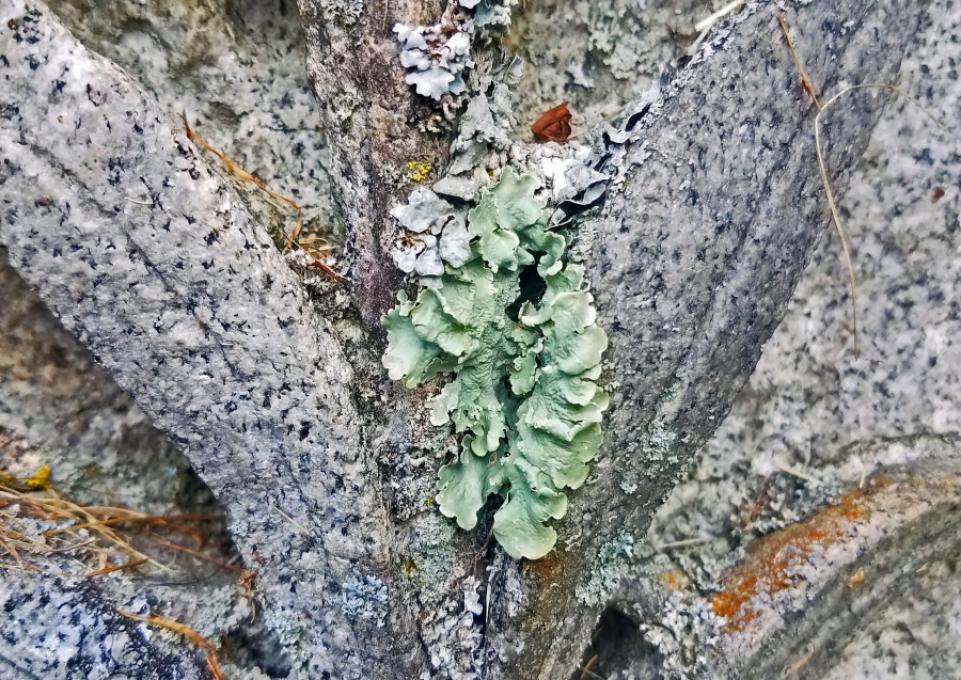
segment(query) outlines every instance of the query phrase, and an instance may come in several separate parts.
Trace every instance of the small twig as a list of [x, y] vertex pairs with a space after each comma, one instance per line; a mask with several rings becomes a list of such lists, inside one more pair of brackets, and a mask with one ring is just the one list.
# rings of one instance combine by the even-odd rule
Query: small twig
[[302, 213], [300, 206], [297, 206], [297, 215], [294, 228], [291, 231], [284, 245], [283, 252], [287, 252], [297, 240], [301, 232], [303, 224]]
[[828, 202], [835, 228], [840, 240], [847, 270], [851, 295], [851, 309], [853, 352], [855, 359], [860, 355], [860, 343], [857, 307], [857, 280], [848, 235], [843, 225], [837, 203], [834, 196], [823, 152], [820, 123], [822, 115], [841, 97], [853, 91], [864, 89], [884, 89], [902, 97], [922, 110], [939, 128], [944, 129], [943, 125], [917, 100], [895, 86], [890, 84], [863, 84], [851, 86], [843, 89], [822, 105], [817, 96], [813, 83], [804, 66], [795, 44], [787, 21], [783, 14], [778, 11], [777, 18], [793, 61], [801, 77], [802, 87], [812, 100], [818, 111], [814, 121], [815, 139], [815, 148], [820, 177]]
[[471, 569], [472, 576], [476, 577], [478, 564], [480, 559], [486, 552], [493, 535], [493, 529], [488, 534], [481, 548], [476, 552], [472, 562], [472, 571]]
[[128, 197], [124, 199], [130, 203], [136, 204], [137, 205], [146, 206], [150, 207], [155, 205], [154, 201], [147, 202], [139, 201]]
[[800, 75], [802, 87], [812, 100], [819, 112], [824, 110], [817, 96], [813, 83], [804, 66], [796, 47], [787, 21], [783, 13], [777, 12], [776, 16], [786, 41], [790, 53], [796, 67]]
[[[303, 228], [303, 211], [302, 206], [290, 197], [270, 189], [263, 180], [246, 170], [224, 153], [215, 148], [191, 127], [185, 113], [180, 113], [185, 133], [190, 141], [219, 159], [229, 173], [241, 181], [253, 184], [259, 190], [275, 201], [279, 202], [294, 211], [295, 217], [295, 224], [285, 241], [283, 252], [287, 251], [296, 243]], [[312, 267], [319, 269], [338, 282], [343, 281], [343, 277], [326, 264], [315, 258], [311, 263]]]
[[275, 511], [284, 519], [288, 522], [299, 531], [302, 533], [308, 533], [307, 529], [288, 514], [278, 507], [274, 506]]
[[814, 655], [814, 651], [804, 654], [788, 666], [784, 667], [783, 675], [788, 676], [796, 673], [803, 668], [810, 662]]
[[603, 676], [599, 675], [591, 670], [598, 660], [599, 656], [598, 654], [594, 654], [584, 666], [580, 666], [581, 673], [579, 680], [585, 680], [589, 677], [595, 678], [601, 680], [606, 680]]
[[227, 561], [218, 559], [174, 542], [164, 540], [155, 536], [151, 539], [161, 546], [177, 552], [181, 552], [197, 559], [217, 566], [225, 571], [241, 571], [243, 570]]
[[853, 343], [853, 351], [856, 359], [860, 353], [857, 307], [857, 284], [848, 235], [842, 223], [838, 207], [833, 194], [823, 153], [821, 130], [821, 116], [843, 96], [854, 91], [866, 89], [877, 89], [886, 90], [905, 99], [921, 109], [939, 128], [944, 129], [943, 125], [915, 99], [892, 84], [860, 84], [845, 88], [832, 97], [819, 109], [814, 121], [816, 154], [822, 183], [828, 200], [835, 227], [840, 239], [849, 277], [849, 283], [852, 299], [851, 304]]
[[734, 0], [710, 15], [699, 21], [694, 25], [694, 29], [698, 34], [695, 40], [687, 49], [687, 55], [693, 55], [716, 24], [739, 9], [745, 4], [746, 0]]
[[12, 542], [7, 540], [0, 534], [0, 543], [9, 556], [14, 558], [19, 569], [23, 571], [28, 571], [27, 566]]
[[852, 255], [847, 236], [833, 192], [824, 159], [820, 135], [820, 117], [828, 106], [837, 99], [837, 95], [830, 100], [827, 105], [822, 106], [817, 96], [816, 91], [799, 55], [786, 19], [782, 13], [778, 12], [777, 18], [793, 61], [800, 75], [802, 87], [812, 100], [818, 112], [815, 118], [815, 148], [819, 172], [834, 224], [839, 237], [847, 269], [851, 296], [851, 313], [853, 352], [855, 359], [860, 355], [860, 345], [857, 308], [857, 283]]
[[699, 21], [695, 24], [694, 29], [699, 33], [708, 30], [721, 20], [738, 9], [740, 7], [745, 4], [746, 0], [734, 0], [721, 8], [710, 15]]
[[[206, 514], [152, 515], [121, 507], [78, 505], [49, 486], [42, 490], [31, 489], [15, 480], [13, 486], [0, 483], [0, 554], [6, 554], [23, 569], [39, 568], [25, 559], [27, 555], [47, 556], [63, 554], [82, 568], [84, 576], [91, 578], [123, 570], [130, 570], [147, 563], [161, 570], [171, 572], [173, 568], [142, 552], [133, 543], [135, 534], [130, 533], [128, 526], [153, 527], [154, 531], [138, 531], [137, 536], [158, 546], [215, 564], [222, 569], [233, 570], [237, 568], [215, 557], [201, 552], [207, 541], [204, 533], [190, 524], [222, 520], [222, 516]], [[22, 531], [15, 523], [23, 517], [60, 523], [59, 527], [43, 531], [35, 536]], [[165, 540], [156, 530], [176, 533], [188, 537], [193, 547]], [[17, 515], [2, 509], [14, 505], [20, 508]]]
[[345, 280], [343, 275], [341, 275], [323, 262], [318, 260], [314, 260], [310, 262], [309, 266], [313, 268], [319, 269], [330, 277], [339, 282], [343, 282]]
[[142, 558], [140, 559], [131, 560], [123, 564], [106, 566], [96, 570], [89, 572], [84, 576], [87, 578], [93, 578], [97, 577], [118, 571], [134, 569], [142, 564], [146, 563], [146, 559]]
[[818, 479], [795, 467], [777, 461], [776, 465], [782, 472], [816, 485], [820, 484]]
[[669, 550], [700, 545], [708, 542], [712, 539], [709, 537], [693, 537], [695, 538], [684, 539], [654, 546], [657, 552], [662, 552]]

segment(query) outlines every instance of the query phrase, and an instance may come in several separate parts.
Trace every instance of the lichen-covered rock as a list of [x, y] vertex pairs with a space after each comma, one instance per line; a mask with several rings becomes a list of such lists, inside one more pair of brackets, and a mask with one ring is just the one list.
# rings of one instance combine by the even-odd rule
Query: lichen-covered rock
[[[606, 445], [581, 493], [572, 493], [557, 552], [525, 567], [485, 540], [491, 518], [482, 513], [474, 533], [462, 532], [427, 506], [440, 460], [456, 448], [455, 438], [430, 425], [424, 390], [403, 391], [385, 381], [374, 357], [384, 341], [377, 322], [399, 283], [386, 251], [396, 234], [389, 211], [410, 193], [410, 162], [457, 169], [429, 188], [451, 204], [475, 201], [491, 177], [512, 163], [528, 172], [534, 155], [509, 137], [516, 66], [502, 61], [498, 45], [473, 44], [480, 99], [434, 102], [408, 86], [390, 26], [431, 23], [439, 3], [414, 1], [300, 0], [309, 51], [308, 65], [331, 150], [331, 175], [347, 227], [348, 287], [316, 301], [330, 318], [323, 322], [260, 228], [244, 194], [204, 162], [159, 105], [119, 69], [81, 49], [58, 29], [50, 41], [44, 27], [57, 26], [38, 4], [37, 43], [4, 42], [0, 96], [31, 102], [0, 121], [4, 134], [0, 234], [18, 271], [184, 450], [230, 511], [232, 531], [246, 559], [263, 567], [260, 613], [291, 657], [286, 677], [556, 678], [575, 673], [605, 607], [650, 555], [643, 538], [650, 515], [694, 451], [720, 419], [780, 314], [826, 216], [807, 148], [811, 114], [769, 4], [755, 4], [721, 27], [687, 69], [631, 110], [606, 141], [589, 137], [604, 165], [590, 167], [611, 179], [604, 208], [592, 213], [566, 246], [584, 260], [603, 324], [613, 340], [605, 368], [618, 387]], [[888, 80], [918, 27], [912, 2], [818, 2], [781, 3], [797, 33], [816, 46], [810, 69], [831, 78]], [[830, 167], [842, 177], [857, 158], [878, 112], [869, 99], [831, 110]], [[660, 637], [697, 642], [679, 608], [651, 608]], [[605, 18], [590, 29], [611, 38], [634, 24], [612, 20], [615, 1], [564, 6]], [[496, 225], [484, 228], [486, 255], [502, 275], [514, 262]], [[537, 388], [526, 357], [511, 367], [507, 387]], [[589, 174], [574, 182], [561, 162], [550, 175], [588, 192], [609, 183]], [[461, 103], [474, 105], [450, 156], [449, 124]], [[635, 39], [663, 40], [670, 30], [634, 31], [618, 58], [630, 58]], [[67, 217], [44, 200], [41, 177], [71, 206]], [[531, 494], [533, 512], [556, 516], [561, 502]], [[698, 651], [688, 644], [671, 657], [690, 661]], [[153, 193], [127, 201], [144, 180]], [[655, 81], [660, 70], [641, 66], [643, 80]], [[701, 602], [697, 622], [714, 616]], [[547, 268], [551, 247], [537, 246]], [[71, 70], [56, 71], [66, 52]], [[87, 101], [85, 79], [99, 104]], [[146, 132], [139, 138], [125, 114]]]
[[440, 24], [430, 27], [414, 27], [398, 24], [393, 29], [402, 48], [400, 57], [402, 65], [409, 70], [405, 81], [414, 87], [418, 94], [436, 100], [446, 94], [459, 95], [465, 92], [464, 72], [473, 66], [470, 56], [470, 33], [458, 30], [452, 33], [443, 30]]
[[[291, 198], [301, 206], [302, 235], [318, 234], [337, 244], [343, 237], [343, 221], [334, 206], [330, 189], [328, 144], [317, 132], [320, 107], [312, 92], [303, 67], [304, 35], [294, 3], [290, 0], [270, 4], [255, 0], [170, 0], [163, 2], [124, 0], [103, 3], [80, 0], [53, 0], [48, 4], [81, 42], [121, 66], [158, 100], [159, 106], [168, 115], [184, 112], [193, 127], [214, 146], [267, 184], [270, 189]], [[283, 243], [297, 221], [288, 206], [279, 204], [249, 184], [236, 184], [276, 241]], [[148, 200], [142, 193], [132, 199]]]
[[465, 264], [471, 256], [469, 245], [470, 237], [466, 228], [466, 210], [455, 206], [427, 188], [421, 188], [414, 191], [408, 199], [408, 204], [394, 208], [390, 213], [404, 232], [396, 238], [391, 254], [397, 267], [406, 273], [414, 272], [421, 276], [440, 276], [443, 272], [443, 261], [456, 268]]
[[[567, 504], [562, 489], [581, 487], [587, 475], [587, 465], [601, 445], [600, 420], [609, 399], [596, 383], [607, 338], [596, 324], [591, 295], [584, 290], [582, 267], [564, 264], [565, 237], [545, 230], [546, 213], [535, 199], [533, 181], [506, 170], [495, 188], [483, 195], [469, 214], [471, 259], [462, 266], [449, 268], [436, 286], [423, 290], [414, 302], [402, 296], [400, 305], [384, 318], [390, 340], [383, 361], [391, 377], [413, 387], [440, 375], [455, 375], [431, 401], [433, 425], [452, 425], [463, 437], [458, 461], [440, 469], [437, 499], [441, 511], [467, 530], [477, 524], [477, 513], [492, 493], [506, 498], [494, 516], [493, 534], [511, 556], [536, 559], [553, 549], [557, 533], [545, 523], [563, 517]], [[536, 271], [544, 291], [521, 290], [521, 277], [524, 270]]]
[[562, 101], [569, 101], [578, 128], [588, 131], [598, 124], [612, 121], [627, 106], [652, 88], [660, 89], [668, 84], [677, 71], [687, 48], [696, 35], [694, 24], [725, 4], [727, 0], [645, 0], [607, 0], [600, 2], [557, 0], [521, 3], [514, 9], [506, 45], [511, 51], [523, 60], [523, 78], [511, 93], [513, 107], [522, 123], [515, 132], [517, 139], [530, 140], [530, 126], [543, 112]]
[[[282, 643], [291, 645], [293, 672], [315, 677], [343, 666], [330, 646], [359, 647], [348, 630], [377, 629], [374, 619], [345, 619], [336, 604], [342, 600], [341, 582], [375, 575], [383, 555], [381, 505], [369, 482], [349, 387], [351, 373], [327, 323], [318, 317], [301, 284], [230, 179], [208, 164], [154, 98], [117, 66], [84, 47], [39, 3], [19, 1], [0, 5], [0, 73], [4, 116], [0, 117], [0, 238], [14, 267], [142, 408], [187, 455], [195, 469], [226, 507], [231, 534], [247, 563], [261, 566], [260, 592], [275, 604], [261, 612]], [[377, 644], [364, 644], [365, 654], [378, 657]], [[361, 676], [357, 667], [343, 677]]]
[[429, 26], [415, 26], [399, 23], [394, 26], [393, 31], [401, 49], [400, 60], [407, 73], [405, 80], [419, 95], [438, 101], [447, 95], [457, 96], [467, 92], [466, 77], [475, 64], [471, 57], [472, 42], [487, 26], [507, 26], [510, 22], [510, 8], [518, 0], [450, 0], [439, 22]]

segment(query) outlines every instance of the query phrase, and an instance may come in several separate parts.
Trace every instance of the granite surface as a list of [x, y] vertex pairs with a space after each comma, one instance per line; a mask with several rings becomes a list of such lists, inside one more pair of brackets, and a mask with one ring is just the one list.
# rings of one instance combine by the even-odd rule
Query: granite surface
[[[340, 342], [370, 350], [379, 341], [347, 318], [322, 319], [268, 236], [285, 218], [189, 144], [173, 114], [182, 107], [198, 114], [203, 133], [286, 190], [324, 207], [323, 148], [311, 136], [311, 107], [290, 56], [299, 50], [291, 16], [252, 4], [185, 3], [147, 12], [135, 2], [91, 10], [80, 2], [54, 3], [79, 42], [38, 2], [8, 2], [0, 11], [0, 141], [0, 235], [13, 265], [158, 428], [166, 432], [225, 507], [242, 557], [263, 572], [264, 619], [290, 657], [268, 674], [293, 677], [363, 677], [420, 666], [427, 677], [561, 677], [577, 667], [596, 621], [618, 621], [633, 653], [605, 656], [605, 677], [698, 671], [706, 644], [720, 645], [709, 598], [755, 535], [788, 527], [879, 466], [937, 459], [943, 484], [953, 449], [954, 410], [938, 395], [950, 392], [954, 243], [942, 235], [957, 233], [957, 156], [944, 137], [918, 145], [924, 120], [901, 111], [894, 127], [873, 128], [884, 98], [853, 97], [832, 111], [828, 157], [844, 196], [862, 278], [863, 355], [855, 362], [846, 357], [844, 274], [825, 237], [814, 261], [829, 277], [802, 284], [786, 322], [774, 333], [757, 374], [689, 483], [682, 485], [656, 522], [652, 548], [643, 541], [650, 514], [721, 419], [775, 327], [827, 216], [809, 147], [811, 115], [767, 3], [757, 4], [719, 30], [627, 139], [611, 199], [581, 234], [582, 253], [593, 243], [592, 281], [615, 348], [607, 370], [618, 395], [607, 451], [589, 490], [577, 499], [560, 559], [525, 570], [484, 549], [483, 536], [458, 536], [430, 509], [394, 516], [392, 484], [425, 488], [437, 441], [405, 441], [415, 401], [381, 389], [361, 392]], [[954, 56], [936, 61], [946, 3], [785, 3], [798, 36], [819, 46], [805, 55], [825, 93], [864, 79], [892, 79], [917, 33], [926, 37], [934, 54], [909, 63], [927, 79], [935, 67], [952, 79]], [[395, 111], [324, 99], [327, 121], [346, 105], [358, 126], [336, 142], [342, 156], [362, 148], [363, 120], [393, 125], [411, 123]], [[303, 5], [344, 23], [307, 39], [345, 41], [359, 15], [351, 3], [321, 0]], [[134, 594], [77, 595], [72, 582], [53, 580], [38, 585], [79, 613]], [[929, 603], [950, 590], [951, 561], [932, 549], [922, 590]], [[945, 225], [940, 237], [912, 220], [898, 238], [876, 229], [922, 204]], [[339, 164], [335, 185], [366, 180], [368, 165], [391, 150], [387, 144]], [[11, 645], [40, 649], [52, 617], [22, 603], [12, 607], [37, 620]], [[77, 659], [144, 631], [106, 621]], [[388, 172], [381, 187], [351, 194], [348, 223], [398, 187]], [[68, 445], [11, 406], [5, 422], [59, 450]], [[356, 70], [383, 57], [353, 42], [350, 75], [375, 86], [390, 73]], [[944, 435], [928, 448], [913, 440], [875, 447], [843, 446], [880, 434]], [[376, 265], [359, 291], [369, 312], [390, 292]], [[896, 618], [915, 605], [892, 598], [890, 626], [878, 619], [877, 635], [904, 649]], [[672, 601], [658, 579], [664, 564], [680, 571], [692, 590]], [[128, 670], [172, 651], [133, 639]], [[930, 290], [942, 310], [942, 327], [919, 315]], [[873, 517], [909, 533], [912, 524], [878, 506]], [[905, 276], [903, 284], [871, 289], [872, 273]], [[372, 456], [376, 450], [407, 462], [387, 474]], [[850, 170], [871, 136], [870, 160], [852, 180]], [[627, 577], [647, 594], [632, 600], [617, 591]], [[354, 233], [360, 246], [390, 200]], [[931, 376], [920, 404], [909, 375]], [[850, 665], [860, 649], [880, 647], [852, 633]], [[180, 648], [179, 657], [186, 678], [198, 659]], [[915, 607], [950, 623], [952, 608]], [[168, 58], [181, 43], [198, 49], [183, 60]], [[951, 546], [946, 523], [930, 544]], [[773, 661], [791, 651], [760, 642]], [[40, 664], [36, 670], [66, 678], [62, 666]], [[699, 542], [679, 551], [664, 544], [693, 537]], [[841, 407], [862, 413], [852, 430]], [[621, 613], [604, 611], [612, 596], [622, 599]], [[886, 390], [897, 397], [891, 408], [877, 407]], [[329, 56], [312, 74], [339, 68]], [[925, 102], [950, 99], [933, 86]], [[892, 139], [904, 140], [906, 150], [889, 155]], [[907, 172], [938, 167], [923, 181]], [[232, 667], [233, 678], [263, 672]], [[91, 428], [90, 442], [113, 440]], [[815, 624], [830, 610], [812, 609]], [[902, 135], [905, 119], [919, 127]], [[348, 81], [326, 84], [341, 93]], [[858, 208], [872, 227], [857, 224]]]
[[[656, 517], [649, 539], [654, 546], [667, 546], [650, 578], [677, 570], [702, 594], [717, 591], [726, 572], [749, 558], [749, 548], [757, 538], [804, 520], [868, 478], [894, 470], [954, 469], [961, 460], [956, 441], [961, 430], [961, 399], [959, 395], [961, 272], [961, 149], [956, 132], [961, 126], [959, 77], [961, 14], [955, 4], [942, 2], [932, 4], [923, 39], [907, 53], [897, 85], [921, 106], [893, 94], [840, 203], [857, 270], [861, 355], [854, 355], [847, 273], [836, 234], [831, 229], [821, 240], [783, 321], [765, 346], [757, 368], [722, 425], [701, 452], [691, 475], [676, 488]], [[912, 677], [954, 677], [952, 659], [959, 646], [957, 592], [961, 578], [953, 559], [934, 556], [917, 577], [890, 590], [878, 582], [872, 587], [887, 600], [866, 610], [857, 625], [836, 632], [831, 669], [815, 672], [810, 649], [796, 654], [808, 672], [818, 677], [905, 677], [908, 667]], [[902, 555], [889, 556], [884, 570], [898, 574], [913, 556], [906, 547]], [[860, 94], [848, 94], [836, 107], [855, 106]], [[945, 537], [959, 532], [955, 519], [943, 528]], [[836, 93], [837, 87], [824, 86], [822, 97]], [[907, 532], [924, 530], [906, 521]], [[816, 83], [824, 77], [812, 68]], [[616, 677], [632, 677], [625, 668]]]
[[[362, 618], [343, 618], [341, 585], [373, 578], [382, 547], [376, 530], [384, 521], [359, 441], [348, 384], [350, 373], [326, 323], [316, 315], [302, 287], [240, 191], [186, 139], [174, 116], [122, 69], [83, 46], [40, 3], [14, 2], [0, 6], [0, 76], [4, 101], [0, 121], [0, 234], [14, 267], [39, 292], [65, 325], [183, 452], [226, 509], [231, 534], [245, 560], [260, 570], [258, 585], [272, 605], [262, 611], [281, 640], [306, 640], [294, 662], [316, 677], [340, 663], [322, 650], [336, 648], [355, 655], [354, 631], [379, 625], [381, 610], [374, 598]], [[364, 653], [377, 654], [377, 644], [364, 647]]]
[[[303, 235], [316, 234], [336, 245], [343, 236], [343, 224], [331, 197], [327, 145], [319, 130], [318, 104], [308, 84], [304, 66], [305, 46], [296, 3], [291, 0], [177, 0], [161, 2], [126, 0], [104, 3], [93, 0], [54, 0], [48, 4], [64, 24], [85, 46], [118, 64], [157, 99], [158, 109], [168, 116], [185, 113], [193, 127], [215, 147], [265, 182], [270, 189], [293, 199], [303, 207]], [[256, 216], [278, 241], [293, 229], [296, 219], [289, 208], [268, 198], [248, 184], [236, 184]]]
[[[633, 565], [644, 562], [642, 546], [650, 517], [727, 413], [732, 401], [753, 370], [763, 344], [774, 331], [797, 280], [829, 217], [812, 157], [797, 150], [812, 145], [812, 115], [771, 6], [758, 3], [722, 26], [633, 130], [610, 194], [599, 215], [586, 221], [581, 236], [593, 244], [586, 268], [598, 309], [598, 323], [608, 330], [610, 345], [605, 360], [615, 387], [605, 425], [605, 442], [584, 493], [572, 496], [566, 527], [566, 560], [586, 562], [578, 578], [564, 579], [540, 594], [536, 609], [567, 612], [545, 643], [553, 650], [569, 649], [570, 639], [588, 641], [593, 622], [603, 613], [618, 584], [631, 579]], [[844, 81], [896, 78], [900, 57], [915, 37], [902, 26], [922, 27], [927, 3], [886, 5], [844, 3], [796, 5], [786, 14], [795, 31], [819, 47], [806, 52], [809, 69], [822, 74], [825, 89]], [[884, 105], [875, 95], [836, 110], [826, 152], [842, 189]], [[577, 661], [568, 650], [541, 667], [531, 677], [550, 678]], [[724, 45], [725, 35], [752, 41], [736, 50]], [[757, 104], [772, 87], [778, 94]]]
[[3, 634], [0, 638], [0, 670], [5, 677], [20, 680], [45, 680], [49, 678], [62, 678], [66, 680], [146, 679], [153, 680], [201, 680], [209, 677], [202, 661], [183, 650], [150, 640], [155, 635], [141, 626], [119, 616], [96, 586], [87, 581], [22, 574], [16, 580], [0, 579], [0, 604], [4, 612]]

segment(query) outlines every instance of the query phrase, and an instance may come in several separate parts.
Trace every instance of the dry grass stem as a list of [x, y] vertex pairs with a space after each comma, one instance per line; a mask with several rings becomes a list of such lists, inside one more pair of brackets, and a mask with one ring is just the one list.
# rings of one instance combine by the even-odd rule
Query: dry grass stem
[[188, 626], [170, 618], [157, 615], [144, 616], [117, 609], [117, 613], [126, 618], [162, 628], [177, 633], [199, 648], [203, 651], [209, 668], [215, 680], [226, 680], [226, 676], [222, 672], [216, 652], [216, 648], [210, 641]]
[[[218, 556], [220, 551], [207, 549], [209, 531], [202, 525], [223, 520], [219, 515], [181, 515], [159, 516], [119, 507], [81, 505], [64, 496], [48, 484], [44, 489], [31, 488], [28, 481], [21, 484], [0, 483], [0, 568], [28, 571], [41, 571], [48, 567], [50, 558], [60, 555], [74, 561], [83, 577], [94, 578], [120, 571], [140, 570], [145, 567], [164, 572], [173, 572], [173, 566], [148, 553], [164, 554], [173, 557], [186, 555], [195, 560], [214, 564], [223, 569], [233, 571], [240, 569]], [[40, 523], [39, 527], [33, 528], [31, 522]]]
[[319, 237], [299, 238], [303, 227], [303, 207], [290, 197], [270, 189], [262, 179], [249, 172], [227, 155], [213, 146], [190, 126], [186, 114], [180, 113], [187, 138], [202, 149], [218, 158], [230, 175], [242, 182], [251, 184], [265, 195], [278, 207], [285, 207], [293, 211], [295, 218], [294, 227], [287, 236], [283, 249], [285, 253], [295, 244], [311, 257], [310, 266], [323, 272], [335, 281], [343, 281], [343, 277], [323, 261], [332, 249], [312, 247], [311, 239], [315, 239], [314, 244]]
[[833, 223], [840, 240], [844, 259], [847, 270], [851, 301], [851, 318], [853, 353], [856, 359], [860, 353], [860, 337], [858, 321], [858, 285], [850, 243], [834, 194], [824, 156], [821, 129], [821, 119], [825, 112], [842, 97], [852, 92], [865, 89], [886, 90], [907, 100], [919, 108], [939, 127], [943, 129], [943, 125], [913, 97], [891, 84], [863, 84], [846, 87], [822, 104], [817, 95], [816, 90], [799, 54], [786, 19], [783, 14], [777, 12], [777, 18], [793, 61], [800, 75], [802, 88], [812, 100], [817, 111], [814, 122], [815, 150], [820, 177], [832, 217]]

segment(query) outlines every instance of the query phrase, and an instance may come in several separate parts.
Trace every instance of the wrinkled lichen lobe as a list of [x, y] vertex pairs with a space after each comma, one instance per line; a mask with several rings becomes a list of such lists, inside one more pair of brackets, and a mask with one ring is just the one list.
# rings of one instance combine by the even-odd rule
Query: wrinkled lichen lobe
[[565, 262], [566, 237], [547, 228], [547, 213], [535, 196], [535, 181], [529, 177], [519, 177], [508, 168], [494, 188], [482, 194], [467, 216], [462, 246], [447, 258], [441, 248], [442, 269], [413, 301], [401, 292], [398, 305], [383, 318], [390, 342], [382, 360], [391, 377], [413, 387], [443, 375], [451, 378], [429, 402], [434, 426], [451, 426], [462, 438], [459, 458], [439, 471], [437, 501], [443, 514], [456, 520], [462, 529], [473, 529], [478, 513], [492, 494], [505, 499], [494, 515], [493, 535], [512, 557], [540, 558], [553, 549], [557, 536], [549, 521], [562, 518], [567, 510], [566, 488], [579, 488], [587, 478], [589, 463], [602, 443], [600, 424], [609, 396], [596, 383], [608, 337], [597, 325], [592, 295], [584, 288], [582, 267]]

